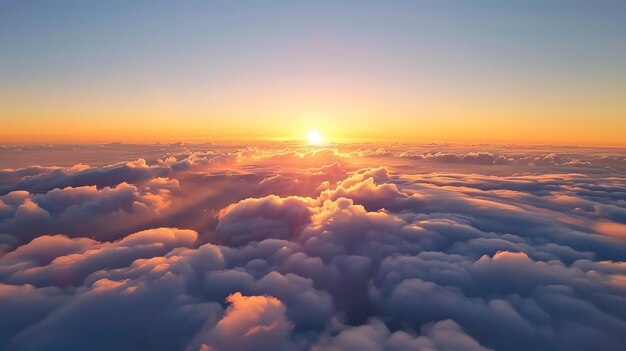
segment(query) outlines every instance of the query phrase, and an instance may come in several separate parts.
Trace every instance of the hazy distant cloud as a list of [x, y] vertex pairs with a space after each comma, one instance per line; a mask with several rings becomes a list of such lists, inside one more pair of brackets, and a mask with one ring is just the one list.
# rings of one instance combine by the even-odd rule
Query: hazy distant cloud
[[[626, 181], [620, 164], [625, 159], [614, 151], [574, 149], [560, 155], [545, 149], [434, 146], [373, 148], [361, 146], [326, 149], [262, 146], [224, 149], [186, 145], [146, 146], [144, 159], [101, 166], [37, 166], [3, 170], [0, 174], [0, 308], [9, 317], [0, 320], [0, 348], [10, 350], [136, 350], [408, 350], [560, 350], [583, 349], [621, 350], [626, 340], [626, 205]], [[122, 145], [104, 146], [128, 156]], [[56, 152], [60, 150], [43, 148], [27, 152]], [[133, 154], [144, 150], [133, 145]]]

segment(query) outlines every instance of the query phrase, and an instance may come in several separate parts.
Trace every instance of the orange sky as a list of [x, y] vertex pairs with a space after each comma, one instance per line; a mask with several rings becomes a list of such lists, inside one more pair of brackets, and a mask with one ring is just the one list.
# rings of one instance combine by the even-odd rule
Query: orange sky
[[[542, 7], [535, 4], [456, 6], [439, 2], [394, 3], [388, 6], [324, 2], [313, 4], [282, 3], [272, 8], [253, 1], [241, 6], [218, 2], [197, 3], [195, 8], [162, 5], [146, 8], [139, 5], [107, 6], [84, 4], [39, 7], [19, 2], [0, 8], [0, 22], [9, 28], [0, 37], [3, 56], [0, 65], [0, 141], [4, 143], [77, 142], [156, 142], [302, 138], [311, 130], [319, 130], [329, 141], [358, 139], [415, 142], [471, 142], [626, 146], [626, 42], [622, 39], [626, 26], [617, 11], [600, 7]], [[140, 18], [131, 15], [133, 8], [146, 14]]]
[[[247, 107], [235, 105], [236, 95], [216, 104], [204, 104], [199, 100], [176, 101], [176, 97], [162, 95], [151, 101], [128, 102], [122, 101], [103, 103], [87, 101], [68, 103], [53, 101], [35, 106], [17, 102], [2, 102], [3, 116], [3, 128], [0, 132], [0, 139], [8, 143], [31, 142], [156, 142], [261, 139], [285, 139], [302, 138], [311, 130], [317, 130], [328, 140], [336, 141], [354, 139], [418, 142], [467, 142], [565, 144], [604, 146], [626, 146], [626, 118], [621, 118], [621, 110], [608, 106], [592, 111], [584, 106], [558, 108], [520, 102], [516, 103], [492, 105], [478, 101], [461, 101], [453, 96], [435, 96], [421, 100], [419, 96], [375, 101], [373, 97], [337, 95], [337, 99], [330, 97], [308, 99], [302, 96], [290, 98], [286, 90], [272, 95], [260, 96], [257, 102], [242, 98], [249, 103]], [[585, 117], [591, 114], [601, 114], [606, 117], [595, 119]]]

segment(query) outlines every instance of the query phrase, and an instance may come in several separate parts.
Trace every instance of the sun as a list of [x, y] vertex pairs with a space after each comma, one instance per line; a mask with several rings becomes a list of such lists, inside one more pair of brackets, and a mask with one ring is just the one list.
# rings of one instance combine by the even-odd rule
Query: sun
[[310, 145], [317, 145], [321, 143], [322, 139], [322, 138], [319, 132], [315, 131], [310, 131], [307, 137], [308, 141]]

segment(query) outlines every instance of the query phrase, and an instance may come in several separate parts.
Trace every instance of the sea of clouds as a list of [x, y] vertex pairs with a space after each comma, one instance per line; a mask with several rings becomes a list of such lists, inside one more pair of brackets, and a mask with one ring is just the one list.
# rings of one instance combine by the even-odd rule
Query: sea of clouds
[[311, 148], [290, 143], [228, 146], [180, 143], [168, 145], [68, 145], [0, 146], [0, 350], [360, 350], [623, 350], [626, 343], [626, 150], [543, 146], [530, 147], [481, 145], [333, 145]]

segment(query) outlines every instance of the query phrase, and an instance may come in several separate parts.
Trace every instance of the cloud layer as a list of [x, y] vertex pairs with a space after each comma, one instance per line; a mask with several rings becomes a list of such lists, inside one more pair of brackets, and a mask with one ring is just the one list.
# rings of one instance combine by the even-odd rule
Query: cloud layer
[[[423, 145], [419, 146], [348, 145], [314, 149], [286, 145], [228, 146], [174, 144], [153, 146], [103, 145], [108, 152], [95, 167], [82, 162], [98, 147], [76, 147], [76, 164], [67, 163], [67, 147], [21, 147], [35, 159], [60, 160], [57, 164], [18, 166], [0, 171], [0, 309], [5, 317], [0, 322], [0, 350], [137, 350], [587, 350], [621, 350], [626, 342], [626, 157], [622, 150], [543, 147]], [[5, 147], [2, 152], [12, 155], [17, 147]]]

